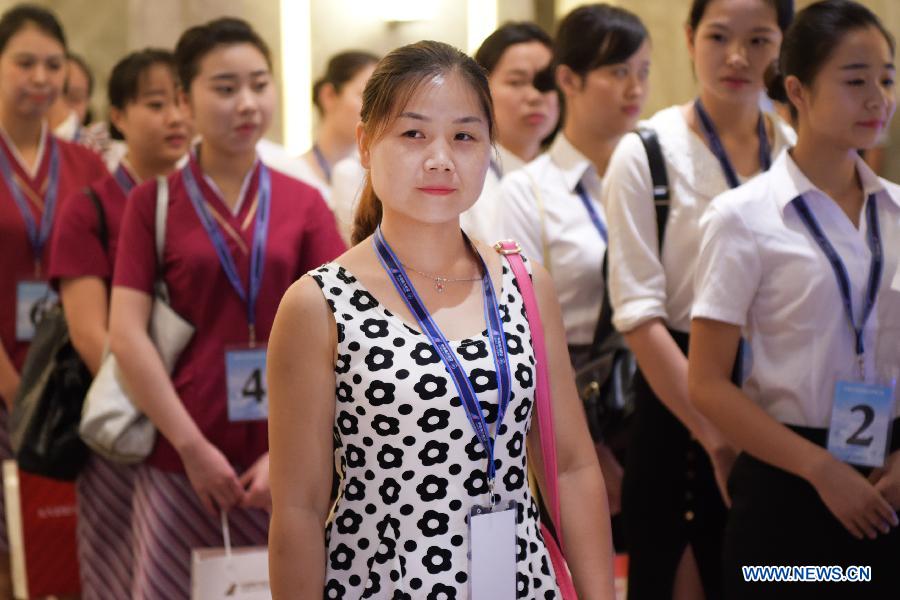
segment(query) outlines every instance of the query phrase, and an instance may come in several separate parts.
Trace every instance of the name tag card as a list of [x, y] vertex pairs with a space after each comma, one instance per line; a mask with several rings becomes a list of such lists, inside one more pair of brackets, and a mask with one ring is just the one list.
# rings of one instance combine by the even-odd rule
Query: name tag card
[[827, 447], [830, 452], [841, 461], [860, 466], [879, 467], [883, 466], [889, 445], [894, 401], [894, 390], [892, 386], [880, 385], [850, 381], [838, 381], [836, 385]]
[[40, 320], [47, 307], [57, 302], [57, 295], [49, 286], [48, 282], [33, 280], [26, 280], [17, 282], [16, 307], [16, 341], [27, 342], [33, 340], [36, 325]]
[[225, 354], [229, 421], [233, 422], [266, 420], [268, 416], [268, 402], [266, 378], [266, 347], [228, 349]]
[[516, 515], [515, 502], [510, 501], [506, 508], [477, 506], [472, 509], [469, 516], [470, 550], [469, 596], [470, 600], [514, 600], [516, 595]]

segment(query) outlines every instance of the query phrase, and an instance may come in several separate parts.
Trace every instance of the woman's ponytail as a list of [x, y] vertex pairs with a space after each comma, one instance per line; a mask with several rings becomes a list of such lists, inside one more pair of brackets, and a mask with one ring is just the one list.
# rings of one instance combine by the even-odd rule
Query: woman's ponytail
[[382, 205], [373, 188], [368, 172], [365, 177], [364, 186], [360, 196], [359, 202], [354, 215], [351, 234], [351, 245], [356, 245], [374, 233], [381, 221], [382, 215]]

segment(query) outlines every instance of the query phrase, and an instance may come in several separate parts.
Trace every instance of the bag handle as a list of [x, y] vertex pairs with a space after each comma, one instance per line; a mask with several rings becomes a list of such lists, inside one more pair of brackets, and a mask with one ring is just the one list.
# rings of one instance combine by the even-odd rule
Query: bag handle
[[166, 304], [170, 304], [170, 298], [163, 274], [163, 262], [167, 222], [167, 215], [169, 202], [168, 183], [166, 176], [159, 176], [156, 178], [157, 184], [157, 194], [155, 212], [155, 243], [157, 263], [157, 270], [155, 287], [157, 296], [163, 300]]
[[505, 257], [518, 283], [530, 329], [536, 364], [536, 381], [535, 402], [538, 419], [538, 428], [544, 467], [547, 505], [554, 528], [562, 546], [561, 516], [558, 485], [557, 457], [550, 390], [547, 355], [542, 322], [533, 283], [522, 258], [520, 246], [514, 240], [499, 241], [495, 246], [496, 251]]

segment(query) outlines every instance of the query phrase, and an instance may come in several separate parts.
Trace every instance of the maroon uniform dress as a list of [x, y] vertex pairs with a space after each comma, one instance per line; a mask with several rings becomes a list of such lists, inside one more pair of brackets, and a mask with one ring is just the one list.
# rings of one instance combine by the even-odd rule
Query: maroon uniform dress
[[[135, 467], [117, 464], [92, 453], [77, 482], [78, 512], [78, 551], [81, 579], [81, 600], [128, 600], [131, 596], [133, 555], [131, 522]], [[56, 285], [63, 279], [94, 277], [102, 279], [109, 288], [112, 278], [119, 231], [126, 204], [127, 192], [135, 186], [135, 179], [121, 164], [116, 172], [92, 184], [89, 189], [101, 206], [106, 227], [105, 248], [101, 233], [100, 214], [86, 189], [67, 199], [54, 232], [49, 271], [50, 280]]]
[[[0, 180], [0, 342], [17, 370], [21, 370], [29, 345], [28, 341], [16, 341], [16, 318], [17, 286], [20, 281], [46, 278], [52, 238], [44, 247], [40, 256], [35, 256], [27, 231], [25, 221], [14, 199], [9, 182]], [[0, 136], [0, 147], [11, 167], [15, 183], [22, 192], [35, 223], [40, 224], [43, 216], [44, 202], [47, 196], [52, 147], [56, 146], [59, 158], [59, 175], [54, 223], [58, 223], [68, 197], [90, 183], [109, 174], [102, 161], [95, 153], [81, 146], [55, 139], [45, 131], [43, 135], [41, 155], [33, 173], [23, 165], [18, 154], [4, 134]], [[12, 458], [7, 425], [8, 416], [5, 403], [0, 403], [0, 460]], [[0, 551], [8, 551], [5, 512], [0, 514]], [[0, 494], [0, 509], [6, 504]], [[36, 262], [41, 267], [38, 272]]]
[[[213, 244], [191, 202], [180, 171], [169, 177], [169, 202], [162, 271], [174, 309], [197, 329], [178, 361], [171, 377], [176, 393], [206, 438], [222, 452], [240, 475], [268, 450], [267, 421], [229, 422], [226, 391], [225, 348], [249, 343], [247, 307], [227, 279]], [[190, 594], [190, 549], [223, 545], [219, 519], [204, 511], [184, 472], [182, 461], [170, 442], [160, 435], [146, 464], [138, 469], [134, 506], [135, 564], [133, 598], [188, 598]], [[287, 288], [308, 270], [332, 259], [345, 250], [332, 215], [316, 190], [277, 171], [269, 170], [271, 186], [270, 218], [264, 256], [264, 269], [255, 311], [257, 340], [265, 344], [280, 300]], [[135, 188], [127, 203], [118, 249], [113, 285], [131, 288], [151, 295], [157, 266], [155, 236], [156, 181]], [[183, 169], [191, 169], [207, 207], [226, 242], [245, 290], [248, 283], [261, 166], [258, 162], [246, 179], [235, 213], [227, 207], [193, 157]], [[235, 508], [228, 512], [233, 545], [266, 545], [269, 515], [260, 510]]]

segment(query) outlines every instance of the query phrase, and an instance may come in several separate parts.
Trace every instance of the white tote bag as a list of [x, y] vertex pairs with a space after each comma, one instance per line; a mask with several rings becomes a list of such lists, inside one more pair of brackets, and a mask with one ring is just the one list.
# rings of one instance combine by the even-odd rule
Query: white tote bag
[[[79, 432], [85, 443], [93, 450], [105, 458], [122, 463], [137, 463], [145, 459], [153, 449], [156, 432], [154, 425], [132, 404], [114, 356], [107, 351], [99, 370], [85, 398]], [[158, 274], [149, 325], [149, 334], [161, 357], [167, 372], [171, 373], [179, 356], [193, 335], [195, 328], [174, 311], [169, 304], [168, 292], [162, 278]], [[168, 187], [166, 178], [161, 177], [156, 180], [158, 189], [155, 218], [157, 264], [162, 266], [168, 204]]]
[[192, 583], [191, 600], [271, 600], [268, 565], [268, 550], [265, 546], [255, 547], [231, 548], [229, 527], [226, 514], [223, 510], [221, 514], [224, 548], [212, 548], [196, 549], [192, 551], [191, 579]]

